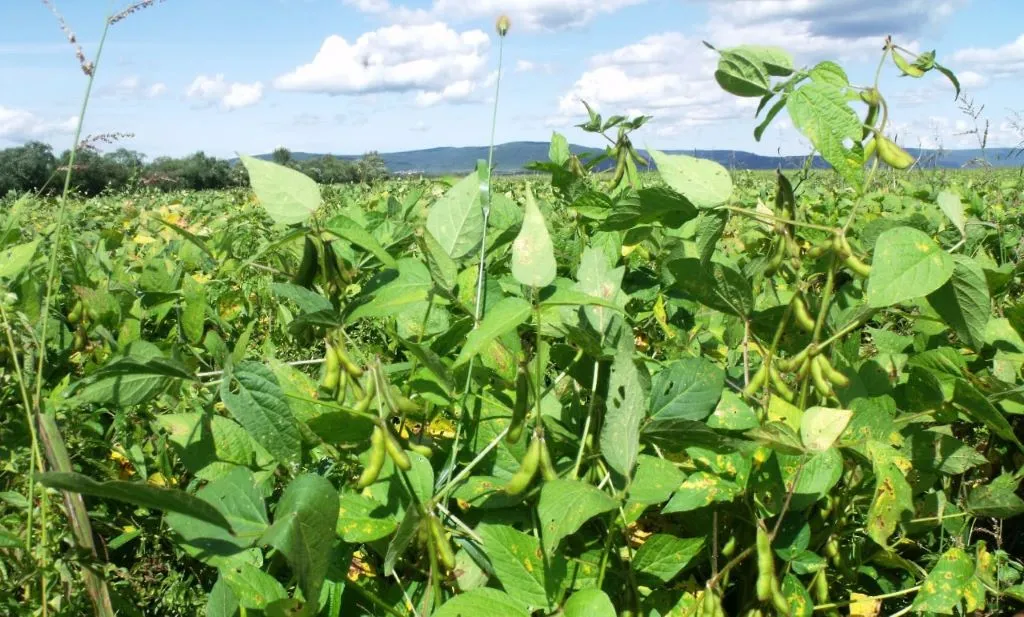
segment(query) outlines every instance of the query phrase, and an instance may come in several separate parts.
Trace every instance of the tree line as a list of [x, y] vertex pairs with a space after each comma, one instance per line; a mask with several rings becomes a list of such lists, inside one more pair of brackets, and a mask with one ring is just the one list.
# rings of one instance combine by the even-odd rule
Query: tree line
[[[90, 147], [83, 147], [76, 153], [72, 178], [72, 191], [84, 196], [149, 187], [165, 190], [204, 190], [248, 186], [248, 179], [244, 168], [236, 162], [208, 155], [201, 151], [181, 158], [160, 157], [147, 161], [143, 154], [124, 148], [105, 153]], [[10, 193], [40, 192], [44, 194], [59, 193], [63, 188], [63, 180], [70, 156], [70, 150], [56, 155], [50, 145], [40, 142], [28, 142], [23, 145], [0, 150], [0, 198]], [[287, 148], [277, 148], [271, 158], [276, 162], [302, 171], [322, 184], [371, 183], [389, 176], [383, 157], [371, 151], [358, 159], [348, 159], [325, 155], [297, 160]]]

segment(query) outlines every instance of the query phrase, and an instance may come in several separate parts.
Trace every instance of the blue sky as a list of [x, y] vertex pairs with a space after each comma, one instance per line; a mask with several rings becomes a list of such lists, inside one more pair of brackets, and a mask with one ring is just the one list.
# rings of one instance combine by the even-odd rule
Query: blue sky
[[[655, 117], [635, 141], [655, 148], [729, 148], [768, 153], [806, 153], [807, 146], [782, 115], [758, 144], [753, 137], [753, 102], [725, 95], [713, 80], [715, 56], [700, 43], [703, 38], [720, 47], [745, 43], [778, 45], [793, 53], [799, 65], [830, 58], [842, 63], [855, 83], [869, 83], [886, 33], [910, 49], [938, 49], [938, 60], [960, 74], [966, 93], [985, 108], [983, 117], [991, 120], [990, 145], [1014, 145], [1020, 140], [1011, 120], [1013, 111], [1024, 111], [1024, 2], [1017, 0], [441, 0], [166, 0], [113, 26], [108, 35], [84, 129], [86, 133], [123, 132], [135, 135], [121, 144], [152, 157], [203, 151], [220, 156], [268, 151], [279, 145], [302, 151], [350, 153], [483, 144], [488, 142], [498, 49], [494, 20], [505, 12], [513, 23], [504, 47], [497, 141], [545, 140], [557, 129], [575, 143], [598, 144], [573, 126], [583, 119], [582, 97], [605, 113], [647, 113]], [[86, 80], [54, 16], [40, 0], [0, 0], [0, 148], [33, 139], [49, 142], [59, 151], [69, 145]], [[920, 80], [898, 78], [888, 66], [881, 86], [893, 109], [893, 126], [904, 145], [954, 148], [975, 146], [974, 136], [958, 134], [974, 126], [958, 109], [949, 86], [937, 73]], [[97, 48], [106, 6], [125, 7], [127, 0], [53, 0], [90, 58]]]

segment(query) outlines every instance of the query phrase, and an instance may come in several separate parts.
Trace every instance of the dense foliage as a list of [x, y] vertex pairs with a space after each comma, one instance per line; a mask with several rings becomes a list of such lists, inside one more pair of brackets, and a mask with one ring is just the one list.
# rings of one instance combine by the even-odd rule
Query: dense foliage
[[[80, 196], [94, 196], [105, 192], [125, 192], [150, 187], [162, 190], [213, 190], [248, 186], [248, 177], [237, 163], [198, 152], [182, 158], [158, 157], [147, 163], [142, 154], [123, 148], [102, 154], [94, 147], [82, 147], [75, 155], [72, 191]], [[56, 157], [50, 145], [39, 142], [29, 142], [23, 145], [0, 150], [0, 196], [33, 192], [52, 195], [60, 193], [70, 157], [69, 150]], [[295, 160], [286, 149], [278, 149], [273, 156], [275, 161], [304, 172], [323, 184], [366, 183], [382, 180], [388, 176], [388, 170], [379, 154], [372, 152], [353, 160], [325, 155]]]
[[[21, 614], [256, 615], [572, 616], [1009, 614], [1024, 603], [1020, 492], [1024, 423], [1023, 182], [1018, 174], [906, 171], [914, 161], [886, 136], [888, 103], [875, 86], [856, 87], [834, 62], [798, 69], [783, 50], [747, 46], [719, 50], [718, 84], [735, 95], [761, 98], [764, 126], [784, 110], [835, 171], [732, 174], [713, 161], [652, 151], [659, 175], [643, 175], [629, 135], [647, 119], [591, 115], [583, 130], [605, 134], [612, 144], [602, 156], [581, 160], [554, 134], [544, 181], [492, 180], [487, 164], [463, 178], [324, 187], [286, 163], [241, 158], [253, 189], [43, 203], [27, 196], [4, 210], [0, 237], [2, 297], [0, 555], [0, 609]], [[882, 59], [913, 79], [946, 71], [930, 52], [914, 56], [887, 41]], [[53, 219], [73, 225], [67, 242], [52, 242]], [[594, 173], [602, 160], [616, 163], [612, 174]]]

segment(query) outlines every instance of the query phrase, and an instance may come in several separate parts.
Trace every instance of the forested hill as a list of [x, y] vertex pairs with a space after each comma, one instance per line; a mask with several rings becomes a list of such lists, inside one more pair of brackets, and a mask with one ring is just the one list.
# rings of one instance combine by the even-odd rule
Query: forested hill
[[[396, 152], [380, 153], [390, 173], [410, 173], [441, 174], [467, 172], [474, 169], [478, 160], [487, 159], [488, 149], [483, 147], [446, 147]], [[804, 165], [804, 156], [766, 156], [737, 150], [667, 150], [673, 153], [681, 153], [714, 160], [732, 169], [754, 169], [797, 168]], [[518, 173], [531, 161], [547, 161], [549, 144], [545, 142], [512, 142], [497, 146], [495, 150], [495, 163], [498, 173]], [[926, 167], [958, 168], [969, 165], [981, 158], [982, 151], [973, 149], [936, 151], [907, 148], [916, 157], [923, 153]], [[999, 167], [1024, 165], [1024, 155], [1014, 157], [1010, 148], [990, 148], [985, 153], [986, 160], [992, 165]], [[322, 156], [318, 153], [291, 152], [293, 159], [300, 160]], [[577, 153], [586, 152], [597, 153], [598, 149], [572, 145], [572, 150]], [[343, 159], [357, 159], [357, 155], [335, 155]], [[825, 167], [824, 161], [816, 158], [815, 167]], [[259, 156], [270, 160], [270, 153]]]

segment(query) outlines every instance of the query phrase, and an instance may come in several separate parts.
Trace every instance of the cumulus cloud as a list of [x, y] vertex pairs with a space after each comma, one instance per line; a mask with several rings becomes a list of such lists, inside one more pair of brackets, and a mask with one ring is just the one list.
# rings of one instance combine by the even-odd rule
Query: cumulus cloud
[[335, 95], [353, 95], [392, 92], [414, 92], [418, 104], [423, 105], [466, 100], [489, 80], [486, 69], [490, 38], [479, 29], [458, 32], [440, 21], [429, 24], [397, 24], [366, 33], [351, 42], [338, 35], [328, 36], [311, 62], [275, 79], [274, 86], [282, 90], [325, 93]]
[[115, 83], [111, 85], [106, 86], [100, 90], [100, 93], [107, 96], [111, 96], [123, 99], [139, 99], [143, 98], [148, 99], [156, 98], [163, 95], [167, 90], [166, 84], [159, 82], [145, 82], [137, 75], [130, 75], [122, 78]]
[[202, 105], [208, 106], [218, 104], [225, 110], [230, 111], [251, 106], [259, 102], [263, 96], [264, 87], [261, 82], [247, 83], [234, 82], [228, 83], [222, 73], [212, 77], [201, 75], [197, 76], [186, 91], [186, 96]]
[[[712, 78], [718, 57], [697, 39], [689, 38], [679, 33], [665, 33], [647, 37], [636, 43], [592, 57], [591, 66], [559, 100], [558, 116], [550, 119], [547, 126], [558, 127], [575, 123], [585, 116], [584, 101], [603, 113], [646, 114], [655, 116], [650, 125], [654, 132], [663, 135], [677, 134], [690, 127], [712, 124], [736, 118], [746, 113], [751, 103], [727, 95]], [[678, 58], [688, 58], [687, 63], [680, 63]]]
[[[999, 47], [991, 48], [968, 48], [957, 51], [952, 56], [951, 63], [954, 68], [965, 67], [996, 78], [1003, 78], [1024, 75], [1024, 35], [1020, 35], [1015, 41]], [[963, 79], [963, 72], [958, 75]]]
[[51, 120], [45, 119], [27, 110], [11, 108], [0, 106], [0, 139], [8, 141], [20, 142], [43, 138], [59, 134], [68, 134], [74, 130], [78, 122], [78, 117], [71, 117], [64, 120]]
[[817, 60], [824, 56], [856, 57], [880, 52], [884, 37], [892, 33], [899, 44], [912, 49], [918, 45], [916, 38], [965, 4], [967, 0], [905, 0], [897, 2], [892, 0], [701, 0], [709, 5], [710, 19], [705, 28], [710, 40], [717, 45], [726, 46], [756, 41], [760, 44], [780, 46], [798, 55]]

